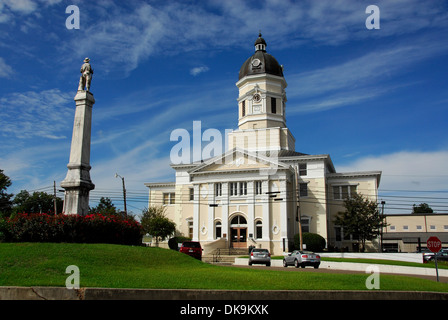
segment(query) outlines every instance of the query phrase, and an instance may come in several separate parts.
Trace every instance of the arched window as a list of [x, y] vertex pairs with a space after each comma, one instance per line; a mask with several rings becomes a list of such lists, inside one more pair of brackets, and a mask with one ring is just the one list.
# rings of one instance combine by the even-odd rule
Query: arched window
[[215, 224], [215, 239], [220, 239], [222, 236], [222, 225], [221, 221], [217, 221]]
[[255, 228], [255, 233], [256, 237], [254, 238], [258, 239], [262, 239], [263, 235], [262, 234], [262, 222], [263, 221], [260, 220], [256, 221]]
[[242, 216], [240, 215], [238, 215], [234, 217], [231, 221], [231, 225], [243, 225], [247, 224], [247, 223], [246, 219]]

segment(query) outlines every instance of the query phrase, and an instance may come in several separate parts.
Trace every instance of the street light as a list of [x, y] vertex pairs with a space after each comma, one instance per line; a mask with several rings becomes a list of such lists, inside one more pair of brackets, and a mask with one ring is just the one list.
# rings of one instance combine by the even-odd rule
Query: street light
[[124, 211], [127, 218], [127, 214], [126, 199], [126, 195], [125, 182], [124, 177], [121, 176], [116, 173], [115, 174], [115, 178], [116, 178], [120, 177], [122, 180], [123, 191], [124, 205]]

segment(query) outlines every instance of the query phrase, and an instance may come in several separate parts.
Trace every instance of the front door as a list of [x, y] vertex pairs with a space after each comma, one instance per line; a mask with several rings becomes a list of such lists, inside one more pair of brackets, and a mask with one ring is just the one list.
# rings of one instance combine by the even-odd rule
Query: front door
[[247, 227], [234, 227], [236, 228], [231, 228], [231, 237], [232, 247], [235, 248], [246, 248], [247, 246]]

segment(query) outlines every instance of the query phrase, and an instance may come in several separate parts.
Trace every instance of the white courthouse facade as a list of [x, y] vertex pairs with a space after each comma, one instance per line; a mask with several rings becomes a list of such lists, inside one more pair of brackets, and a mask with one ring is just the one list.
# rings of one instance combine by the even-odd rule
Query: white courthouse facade
[[240, 70], [237, 85], [239, 90], [238, 103], [238, 129], [227, 134], [228, 151], [221, 155], [193, 163], [172, 164], [175, 174], [175, 182], [145, 183], [149, 190], [149, 206], [158, 205], [166, 206], [167, 217], [175, 222], [179, 234], [200, 241], [206, 253], [218, 248], [245, 248], [252, 246], [270, 249], [270, 253], [277, 254], [290, 251], [295, 233], [299, 233], [299, 220], [304, 232], [318, 233], [325, 238], [329, 247], [354, 249], [355, 241], [333, 222], [337, 213], [343, 210], [343, 200], [356, 192], [361, 193], [376, 201], [381, 175], [380, 171], [337, 173], [329, 154], [311, 155], [295, 151], [295, 138], [286, 125], [286, 81], [283, 75], [283, 68], [274, 57], [266, 52], [266, 44], [261, 35], [255, 42], [255, 53], [245, 61]]

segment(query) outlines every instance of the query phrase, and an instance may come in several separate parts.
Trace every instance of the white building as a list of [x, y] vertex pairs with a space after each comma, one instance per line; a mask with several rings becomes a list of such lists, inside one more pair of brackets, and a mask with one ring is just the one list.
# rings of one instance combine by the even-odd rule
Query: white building
[[353, 249], [350, 235], [344, 235], [342, 229], [333, 223], [336, 214], [343, 209], [343, 199], [355, 192], [361, 193], [376, 201], [381, 171], [337, 173], [329, 154], [309, 155], [295, 151], [295, 138], [286, 125], [286, 81], [283, 74], [283, 68], [274, 57], [266, 52], [266, 42], [260, 35], [255, 42], [255, 53], [245, 61], [239, 72], [239, 78], [236, 84], [239, 90], [238, 103], [239, 129], [228, 134], [228, 153], [200, 162], [185, 164], [172, 164], [176, 179], [171, 183], [144, 183], [149, 189], [149, 205], [166, 205], [168, 217], [175, 222], [179, 233], [201, 242], [206, 252], [218, 248], [234, 247], [245, 248], [251, 245], [266, 248], [276, 255], [289, 251], [295, 234], [299, 232], [299, 216], [304, 232], [318, 233], [326, 239], [328, 246]]

